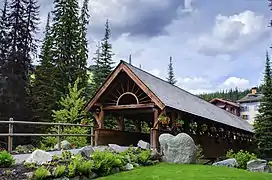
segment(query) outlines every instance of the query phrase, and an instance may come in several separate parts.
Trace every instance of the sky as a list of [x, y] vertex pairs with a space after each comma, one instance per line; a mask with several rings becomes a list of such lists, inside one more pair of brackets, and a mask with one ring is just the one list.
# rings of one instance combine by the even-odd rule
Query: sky
[[[132, 54], [132, 64], [145, 70], [163, 79], [167, 78], [167, 70], [170, 57], [172, 55], [175, 76], [176, 76], [178, 86], [192, 93], [196, 94], [238, 87], [240, 89], [250, 88], [259, 85], [263, 78], [265, 55], [266, 51], [271, 52], [270, 47], [272, 43], [272, 28], [268, 27], [270, 22], [272, 13], [268, 6], [268, 0], [154, 0], [90, 0], [89, 5], [90, 13], [91, 17], [88, 29], [89, 53], [89, 60], [88, 64], [93, 64], [92, 59], [98, 43], [103, 37], [106, 19], [109, 20], [112, 36], [111, 41], [113, 48], [114, 56], [113, 58], [117, 65], [120, 59], [128, 61], [129, 55]], [[37, 0], [41, 7], [40, 10], [41, 22], [40, 27], [41, 31], [38, 37], [42, 40], [43, 36], [42, 32], [46, 21], [47, 13], [53, 10], [53, 0]], [[82, 5], [82, 0], [78, 1]]]

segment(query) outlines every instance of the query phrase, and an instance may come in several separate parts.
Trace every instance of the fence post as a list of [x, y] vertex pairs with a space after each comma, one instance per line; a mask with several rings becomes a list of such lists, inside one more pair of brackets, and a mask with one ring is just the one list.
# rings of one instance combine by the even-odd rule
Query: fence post
[[62, 149], [61, 148], [61, 138], [60, 136], [61, 132], [61, 128], [59, 124], [58, 127], [58, 150]]
[[93, 146], [94, 142], [94, 137], [93, 139], [94, 134], [93, 130], [93, 126], [91, 126], [91, 146]]
[[13, 141], [13, 123], [11, 123], [13, 120], [13, 118], [9, 118], [9, 123], [10, 121], [9, 125], [9, 129], [8, 144], [8, 151], [11, 152], [12, 151]]

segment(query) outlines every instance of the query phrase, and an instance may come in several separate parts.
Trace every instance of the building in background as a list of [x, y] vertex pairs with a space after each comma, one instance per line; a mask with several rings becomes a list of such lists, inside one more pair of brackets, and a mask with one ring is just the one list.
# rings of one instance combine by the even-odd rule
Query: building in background
[[247, 120], [250, 124], [253, 124], [255, 118], [259, 112], [258, 111], [260, 105], [260, 101], [263, 96], [262, 94], [257, 92], [257, 88], [255, 87], [254, 87], [249, 94], [237, 101], [237, 102], [240, 106], [240, 115], [243, 119]]
[[209, 102], [231, 113], [235, 115], [240, 116], [240, 108], [239, 104], [236, 103], [231, 101], [219, 98], [215, 98], [213, 99]]

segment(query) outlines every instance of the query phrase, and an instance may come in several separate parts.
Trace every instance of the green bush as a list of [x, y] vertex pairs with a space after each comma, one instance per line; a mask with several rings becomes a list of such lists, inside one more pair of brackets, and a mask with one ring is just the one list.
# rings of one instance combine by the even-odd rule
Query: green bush
[[272, 161], [268, 161], [270, 162], [268, 163], [271, 168], [272, 168]]
[[66, 166], [62, 165], [58, 165], [55, 170], [54, 172], [54, 176], [57, 178], [62, 177], [64, 175], [66, 168]]
[[246, 169], [247, 167], [247, 162], [251, 160], [257, 159], [257, 157], [254, 153], [250, 153], [247, 151], [240, 150], [240, 151], [236, 153], [235, 154], [233, 150], [229, 150], [226, 155], [227, 158], [235, 158], [238, 164], [238, 167], [242, 169]]
[[34, 179], [37, 180], [42, 180], [46, 179], [51, 175], [49, 170], [43, 166], [41, 167], [39, 167], [34, 173]]
[[99, 175], [106, 176], [104, 175], [109, 175], [112, 169], [116, 167], [120, 168], [124, 166], [125, 165], [125, 161], [123, 156], [114, 154], [113, 152], [107, 151], [96, 151], [92, 154], [91, 158], [93, 159], [94, 163], [94, 171]]
[[0, 151], [0, 167], [5, 168], [12, 166], [14, 164], [15, 160], [11, 154], [9, 152], [5, 151]]
[[[75, 148], [83, 147], [87, 145], [88, 145], [87, 137], [69, 136], [68, 136], [64, 139], [67, 140], [70, 144], [75, 146]], [[58, 141], [57, 137], [44, 137], [42, 141], [41, 142], [40, 149], [47, 150], [48, 150], [55, 147], [54, 146], [58, 143]], [[62, 133], [65, 134], [88, 134], [88, 129], [85, 127], [64, 127]], [[52, 128], [51, 131], [52, 134], [56, 134], [58, 133], [56, 128]]]
[[138, 158], [139, 159], [138, 163], [145, 166], [146, 165], [148, 165], [152, 162], [150, 161], [151, 155], [151, 150], [143, 150], [139, 153]]

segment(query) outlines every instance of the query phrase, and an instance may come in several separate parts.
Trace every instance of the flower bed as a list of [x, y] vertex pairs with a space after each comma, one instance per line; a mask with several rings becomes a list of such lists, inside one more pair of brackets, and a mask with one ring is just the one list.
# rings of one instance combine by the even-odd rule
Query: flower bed
[[19, 165], [13, 165], [10, 167], [1, 168], [0, 173], [0, 179], [35, 179], [39, 180], [46, 179], [54, 179], [64, 177], [71, 179], [80, 177], [80, 179], [84, 177], [90, 179], [105, 176], [123, 171], [131, 170], [135, 167], [152, 165], [159, 161], [152, 159], [151, 150], [144, 150], [137, 148], [129, 148], [122, 152], [117, 152], [111, 149], [106, 149], [102, 151], [97, 150], [97, 151], [92, 152], [90, 156], [86, 156], [83, 154], [79, 154], [75, 155], [68, 151], [63, 151], [61, 156], [53, 156], [51, 161], [43, 164], [39, 165], [32, 163], [26, 163]]

